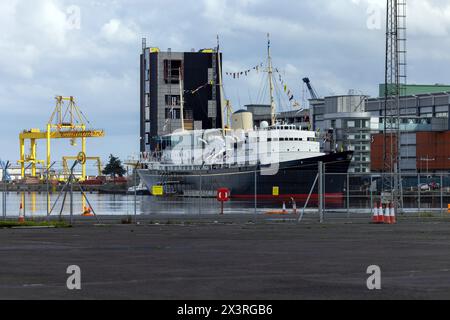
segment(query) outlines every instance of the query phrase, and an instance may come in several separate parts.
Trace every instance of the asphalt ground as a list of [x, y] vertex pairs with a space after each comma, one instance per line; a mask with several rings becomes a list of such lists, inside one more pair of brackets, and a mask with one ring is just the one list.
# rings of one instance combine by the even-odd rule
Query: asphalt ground
[[[78, 218], [73, 228], [57, 229], [0, 229], [0, 299], [198, 299], [244, 300], [351, 299], [450, 299], [450, 218], [402, 217], [397, 225], [371, 225], [367, 217], [344, 217], [328, 218], [324, 224], [318, 224], [316, 217], [310, 217], [301, 224], [295, 223], [295, 217], [238, 215], [222, 217], [201, 216], [157, 217], [139, 217], [140, 225], [126, 225], [118, 223], [117, 217], [102, 217], [102, 225], [96, 225], [94, 220]], [[81, 268], [81, 290], [67, 290], [67, 268], [72, 264]], [[374, 264], [381, 268], [381, 290], [367, 290], [367, 268]]]

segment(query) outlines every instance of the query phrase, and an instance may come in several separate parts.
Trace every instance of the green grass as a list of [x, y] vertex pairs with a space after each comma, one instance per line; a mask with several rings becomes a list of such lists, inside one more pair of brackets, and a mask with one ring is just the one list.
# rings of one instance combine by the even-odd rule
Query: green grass
[[25, 227], [45, 227], [64, 228], [68, 228], [72, 226], [64, 222], [58, 221], [49, 221], [51, 222], [43, 221], [27, 221], [23, 223], [21, 223], [14, 221], [0, 221], [0, 228], [4, 228]]
[[419, 216], [419, 217], [424, 218], [431, 218], [435, 217], [434, 213], [428, 212], [422, 212], [424, 213], [420, 213]]

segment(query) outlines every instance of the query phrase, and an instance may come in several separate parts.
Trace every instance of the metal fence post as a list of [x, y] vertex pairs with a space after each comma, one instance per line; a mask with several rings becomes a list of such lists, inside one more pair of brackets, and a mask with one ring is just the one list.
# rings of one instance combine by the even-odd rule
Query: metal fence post
[[318, 181], [319, 179], [319, 211], [320, 223], [323, 223], [324, 219], [323, 210], [323, 203], [324, 205], [323, 198], [323, 162], [319, 162], [318, 167], [319, 177]]
[[3, 215], [3, 219], [6, 220], [6, 201], [7, 189], [7, 185], [5, 180], [3, 187], [2, 200], [2, 207]]
[[26, 193], [24, 190], [23, 195], [23, 215], [25, 219], [26, 217]]
[[418, 182], [417, 186], [418, 190], [418, 209], [419, 215], [420, 217], [421, 207], [421, 178], [419, 173], [418, 175]]
[[444, 217], [444, 201], [443, 196], [444, 198], [443, 189], [444, 191], [443, 187], [444, 189], [443, 182], [443, 174], [441, 174], [440, 179], [440, 193], [441, 209], [441, 217]]
[[374, 208], [373, 205], [374, 207], [373, 190], [373, 177], [374, 176], [370, 175], [370, 188], [369, 186], [370, 194], [370, 203], [371, 211], [372, 213]]
[[46, 177], [46, 206], [47, 218], [46, 216], [47, 222], [50, 218], [50, 200], [49, 202], [50, 196], [49, 179], [49, 168], [47, 168]]
[[201, 215], [202, 198], [202, 175], [201, 168], [200, 173], [199, 180], [200, 178], [199, 185], [199, 210], [198, 214]]
[[350, 178], [349, 173], [346, 174], [347, 180], [347, 217], [349, 220], [350, 216]]
[[72, 178], [73, 171], [72, 169], [70, 180], [70, 223], [72, 226], [73, 222], [73, 181], [71, 180]]
[[255, 219], [257, 219], [257, 180], [258, 168], [256, 165], [255, 169], [254, 180], [254, 207]]
[[137, 173], [138, 163], [135, 167], [134, 174], [134, 218], [136, 226], [138, 224], [137, 217]]

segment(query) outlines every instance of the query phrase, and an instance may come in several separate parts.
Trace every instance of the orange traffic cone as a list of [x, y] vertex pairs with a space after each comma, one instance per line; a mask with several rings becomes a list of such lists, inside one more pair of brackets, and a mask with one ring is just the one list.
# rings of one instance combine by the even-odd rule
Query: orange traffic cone
[[390, 213], [391, 213], [392, 203], [388, 203], [390, 204], [386, 206], [386, 208], [384, 216], [384, 223], [387, 224], [391, 224]]
[[286, 204], [284, 201], [283, 203], [283, 207], [282, 211], [285, 215], [287, 212], [286, 208]]
[[378, 210], [378, 223], [380, 224], [384, 223], [384, 222], [383, 205], [381, 201], [380, 202]]
[[373, 214], [372, 223], [377, 224], [379, 223], [378, 205], [378, 204], [379, 203], [375, 202], [373, 210]]
[[396, 218], [396, 211], [394, 206], [391, 207], [390, 216], [390, 222], [391, 224], [395, 224], [397, 223]]
[[24, 223], [25, 221], [24, 213], [23, 209], [23, 205], [24, 204], [20, 203], [19, 213], [19, 217], [18, 222], [20, 223]]
[[82, 216], [89, 217], [93, 216], [92, 212], [90, 207], [84, 207], [84, 211], [82, 215]]

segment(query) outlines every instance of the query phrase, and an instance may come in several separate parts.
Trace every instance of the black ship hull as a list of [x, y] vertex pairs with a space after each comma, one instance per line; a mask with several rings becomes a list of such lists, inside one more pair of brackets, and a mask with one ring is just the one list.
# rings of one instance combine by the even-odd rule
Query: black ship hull
[[193, 170], [177, 170], [165, 171], [145, 169], [138, 171], [145, 184], [151, 192], [153, 186], [162, 185], [166, 195], [197, 196], [215, 196], [218, 189], [227, 188], [231, 191], [231, 199], [252, 199], [257, 198], [263, 200], [294, 200], [298, 202], [305, 202], [311, 192], [311, 202], [316, 202], [318, 198], [318, 183], [314, 184], [318, 175], [319, 161], [325, 164], [325, 174], [324, 180], [325, 184], [324, 192], [328, 203], [342, 204], [346, 188], [347, 174], [353, 152], [343, 152], [326, 155], [319, 157], [281, 163], [273, 168], [252, 166], [242, 166], [238, 168], [225, 168], [221, 167]]

